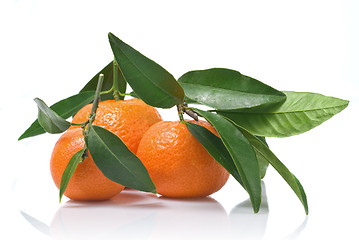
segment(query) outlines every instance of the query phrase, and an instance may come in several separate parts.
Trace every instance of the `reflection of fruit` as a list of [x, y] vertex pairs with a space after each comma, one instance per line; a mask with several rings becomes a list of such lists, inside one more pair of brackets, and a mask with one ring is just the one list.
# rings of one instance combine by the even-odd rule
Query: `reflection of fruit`
[[158, 208], [155, 220], [156, 224], [151, 235], [151, 239], [161, 240], [168, 239], [168, 235], [173, 240], [193, 239], [200, 240], [207, 239], [205, 240], [232, 239], [243, 239], [237, 235], [232, 238], [230, 234], [230, 223], [226, 211], [221, 204], [212, 198], [208, 197], [193, 199], [176, 199], [164, 197], [160, 197], [158, 202], [160, 203], [161, 208]]
[[[163, 120], [156, 109], [146, 104], [141, 99], [131, 99], [129, 100], [121, 100], [117, 101], [111, 100], [100, 102], [99, 106], [97, 109], [94, 124], [103, 127], [119, 136], [126, 145], [134, 154], [136, 152], [140, 141], [143, 135], [151, 125]], [[87, 120], [92, 108], [92, 103], [82, 108], [74, 117], [72, 121], [74, 123], [79, 123], [84, 122]], [[70, 127], [75, 129], [75, 126]]]
[[[185, 124], [177, 121], [172, 122], [168, 121], [162, 121], [150, 127], [143, 137], [138, 148], [137, 155], [141, 160], [147, 169], [156, 187], [159, 194], [169, 197], [200, 197], [207, 196], [221, 189], [228, 179], [229, 174], [219, 163], [215, 161], [202, 145], [195, 139], [187, 129]], [[190, 121], [205, 127], [214, 133], [217, 134], [214, 128], [208, 123], [204, 121]]]
[[[95, 164], [90, 155], [81, 163], [80, 162], [71, 178], [64, 194], [71, 199], [78, 200], [104, 200], [110, 198], [123, 190], [124, 186], [114, 182], [105, 177]], [[73, 155], [84, 147], [84, 140], [81, 128], [77, 128], [73, 129], [70, 129], [61, 136], [57, 142], [52, 153], [50, 164], [50, 168], [53, 179], [57, 187], [59, 188], [62, 175], [69, 161]]]
[[153, 194], [136, 191], [124, 191], [107, 201], [97, 202], [83, 202], [79, 203], [75, 201], [68, 201], [58, 209], [51, 223], [49, 231], [51, 239], [84, 239], [88, 240], [95, 239], [103, 239], [107, 240], [116, 239], [148, 239], [149, 234], [152, 232], [155, 224], [156, 207], [151, 207], [153, 203], [156, 206], [157, 197]]
[[136, 191], [125, 190], [110, 200], [98, 203], [89, 202], [85, 203], [78, 203], [75, 201], [68, 201], [58, 209], [51, 223], [49, 231], [51, 238], [56, 239], [125, 239], [154, 239], [158, 240], [177, 239], [231, 239], [230, 232], [230, 224], [228, 216], [222, 205], [215, 200], [209, 197], [188, 200], [184, 199], [174, 199], [159, 197], [159, 198], [152, 194]]

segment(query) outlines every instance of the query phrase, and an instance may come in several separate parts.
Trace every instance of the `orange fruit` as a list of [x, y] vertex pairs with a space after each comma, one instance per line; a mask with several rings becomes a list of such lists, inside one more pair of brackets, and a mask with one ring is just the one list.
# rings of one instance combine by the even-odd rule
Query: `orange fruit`
[[[141, 99], [119, 100], [118, 101], [110, 100], [100, 102], [96, 112], [96, 116], [93, 124], [103, 127], [117, 135], [133, 153], [137, 152], [138, 145], [143, 135], [148, 129], [152, 125], [162, 120], [156, 109], [146, 104]], [[72, 176], [64, 194], [71, 199], [78, 200], [104, 200], [110, 198], [123, 190], [124, 186], [107, 179], [97, 167], [90, 156], [80, 163]], [[69, 130], [63, 134], [55, 145], [51, 158], [50, 166], [53, 179], [59, 189], [62, 175], [69, 161], [73, 155], [84, 147], [84, 141], [81, 126], [71, 126]], [[92, 104], [88, 104], [79, 111], [73, 118], [72, 122], [77, 123], [81, 123], [87, 121], [91, 111]]]
[[[95, 164], [90, 154], [82, 163], [79, 163], [66, 188], [64, 195], [74, 200], [104, 200], [109, 199], [123, 190], [124, 186], [114, 182], [105, 177]], [[73, 128], [75, 129], [70, 129], [63, 134], [56, 143], [51, 156], [50, 167], [52, 177], [57, 187], [58, 187], [59, 189], [62, 175], [69, 161], [73, 155], [84, 147], [84, 140], [81, 128]]]
[[[202, 197], [207, 196], [217, 191], [222, 188], [229, 178], [229, 174], [206, 150], [188, 130], [185, 124], [178, 121], [162, 121], [150, 127], [141, 140], [138, 148], [137, 155], [143, 163], [149, 172], [150, 176], [157, 188], [158, 193], [167, 197]], [[205, 127], [218, 136], [218, 134], [215, 130], [208, 122], [200, 120], [201, 121], [189, 121]]]
[[[97, 109], [94, 124], [103, 127], [112, 132], [122, 139], [122, 140], [131, 151], [136, 154], [139, 143], [143, 135], [148, 129], [152, 125], [162, 120], [161, 116], [155, 108], [148, 105], [141, 100], [136, 98], [132, 99], [115, 101], [113, 100], [101, 101]], [[73, 118], [72, 123], [78, 123], [84, 122], [87, 120], [92, 108], [92, 104], [88, 104], [79, 111]], [[80, 127], [78, 126], [72, 126], [71, 128]]]

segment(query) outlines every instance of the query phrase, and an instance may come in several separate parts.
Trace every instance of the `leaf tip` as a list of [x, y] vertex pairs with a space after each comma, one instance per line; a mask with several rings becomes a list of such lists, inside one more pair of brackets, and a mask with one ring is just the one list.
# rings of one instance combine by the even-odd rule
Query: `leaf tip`
[[349, 105], [350, 101], [348, 100], [344, 100], [345, 102], [345, 108]]
[[259, 204], [254, 204], [252, 205], [254, 213], [257, 214], [258, 213], [260, 209], [260, 203], [262, 202], [259, 202]]

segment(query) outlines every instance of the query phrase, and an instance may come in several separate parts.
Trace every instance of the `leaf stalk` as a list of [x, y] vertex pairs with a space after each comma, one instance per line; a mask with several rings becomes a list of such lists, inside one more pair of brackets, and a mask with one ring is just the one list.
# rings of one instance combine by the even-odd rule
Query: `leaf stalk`
[[189, 108], [187, 104], [186, 103], [182, 103], [184, 104], [177, 105], [177, 108], [180, 120], [183, 121], [184, 121], [183, 114], [185, 113], [196, 121], [200, 120], [198, 118], [198, 114], [191, 109], [193, 108]]
[[111, 88], [113, 92], [113, 94], [115, 101], [117, 101], [121, 99], [120, 97], [122, 97], [126, 95], [127, 94], [122, 94], [119, 89], [118, 75], [118, 71], [119, 67], [117, 61], [115, 60], [113, 60], [113, 87]]

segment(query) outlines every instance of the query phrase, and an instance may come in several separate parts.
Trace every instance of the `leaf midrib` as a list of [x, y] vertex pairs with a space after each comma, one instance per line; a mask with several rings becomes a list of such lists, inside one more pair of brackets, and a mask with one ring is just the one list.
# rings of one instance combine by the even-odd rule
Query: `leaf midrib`
[[[62, 117], [67, 117], [65, 116], [69, 114], [72, 113], [73, 110], [76, 109], [75, 107], [73, 108], [72, 109], [65, 112], [60, 115]], [[87, 102], [93, 98], [93, 96], [86, 98], [86, 102], [85, 100], [80, 102], [82, 103]], [[54, 106], [49, 107], [55, 112], [57, 112], [51, 108]], [[78, 104], [77, 106], [81, 105], [82, 104]], [[94, 91], [93, 94], [95, 93]]]
[[[236, 166], [234, 163], [230, 153], [228, 151], [228, 156], [231, 160], [231, 163], [227, 163], [226, 158], [227, 160], [227, 156], [226, 156], [221, 152], [223, 151], [217, 151], [221, 159], [226, 159], [221, 161], [224, 162], [225, 162], [232, 172], [234, 172], [230, 174], [243, 186], [243, 182], [241, 178], [240, 179], [240, 175]], [[210, 145], [213, 148], [217, 149], [217, 146], [211, 141], [205, 139], [206, 143]], [[205, 137], [205, 135], [203, 135], [196, 130], [194, 126], [192, 129], [202, 136]], [[222, 141], [221, 139], [214, 134], [207, 130], [208, 131], [221, 141]], [[191, 126], [191, 124], [195, 125], [192, 123], [186, 122], [190, 124]], [[239, 177], [239, 179], [236, 178]]]
[[284, 95], [269, 94], [257, 93], [247, 92], [239, 90], [236, 90], [225, 88], [211, 86], [195, 83], [193, 83], [181, 82], [181, 84], [193, 85], [197, 87], [199, 86], [204, 88], [208, 88], [224, 90], [226, 91], [238, 93], [244, 93], [248, 95], [255, 95], [253, 96], [260, 95], [266, 96], [279, 97], [287, 97]]
[[[302, 194], [302, 191], [297, 182], [296, 180], [295, 182], [295, 190], [293, 187], [286, 179], [281, 173], [280, 169], [273, 165], [272, 162], [273, 161], [269, 161], [265, 154], [261, 151], [261, 148], [256, 148], [258, 147], [254, 144], [251, 144], [268, 163], [275, 169], [288, 184], [292, 189], [298, 197], [302, 203], [307, 213], [308, 205], [308, 204]], [[253, 136], [248, 132], [248, 134], [251, 136], [249, 137], [253, 139], [256, 141], [265, 148], [268, 148], [269, 152], [273, 154], [275, 160], [276, 161], [280, 164], [291, 174], [295, 181], [295, 177], [283, 163], [274, 155], [269, 148], [258, 139], [257, 138]], [[244, 131], [247, 132], [243, 127], [239, 127]]]
[[[208, 145], [209, 144], [211, 147], [216, 148], [216, 145], [211, 142], [212, 141], [207, 141], [207, 139], [205, 139]], [[221, 151], [217, 151], [219, 154], [221, 158], [222, 159], [226, 159], [226, 158], [222, 153]], [[234, 166], [230, 166], [231, 168], [235, 167], [235, 164]], [[203, 137], [204, 135], [203, 136], [200, 132], [199, 135], [200, 133]], [[197, 132], [198, 134], [198, 131]]]
[[[230, 155], [231, 156], [235, 166], [237, 169], [239, 173], [244, 185], [245, 185], [245, 189], [250, 192], [251, 192], [250, 197], [252, 203], [257, 202], [256, 198], [253, 195], [254, 192], [251, 185], [248, 180], [247, 175], [242, 166], [242, 164], [238, 159], [240, 158], [236, 158], [232, 147], [222, 135], [221, 132], [216, 129], [221, 138], [223, 143], [226, 147]], [[202, 111], [198, 109], [194, 109], [197, 111], [201, 113]], [[213, 126], [212, 121], [206, 119], [212, 124]], [[234, 159], [237, 159], [235, 162]], [[242, 176], [243, 174], [244, 178]], [[239, 166], [236, 165], [238, 164]]]
[[[247, 191], [253, 192], [252, 188], [247, 179], [247, 177], [246, 173], [243, 169], [241, 161], [240, 163], [237, 157], [236, 159], [238, 160], [236, 162], [234, 161], [233, 161], [238, 171], [244, 175], [244, 180], [242, 176], [241, 178], [243, 182], [246, 187], [245, 187]], [[230, 150], [229, 152], [233, 160], [235, 158], [234, 156], [232, 147], [230, 146], [229, 145], [226, 140], [225, 140], [221, 137], [223, 139], [223, 143], [228, 147], [230, 148]], [[238, 167], [236, 163], [237, 162], [238, 164], [240, 169], [238, 169]], [[252, 199], [251, 195], [250, 193], [250, 196]], [[241, 177], [241, 174], [240, 175]], [[244, 183], [245, 182], [247, 183]]]
[[236, 111], [238, 112], [233, 111], [233, 112], [228, 111], [224, 111], [218, 110], [217, 112], [235, 113], [246, 114], [261, 114], [272, 115], [277, 114], [275, 115], [283, 114], [298, 113], [311, 112], [315, 111], [331, 109], [336, 108], [342, 107], [346, 105], [348, 105], [348, 103], [344, 104], [343, 104], [335, 106], [322, 108], [313, 109], [303, 110], [288, 111], [284, 112], [244, 112]]
[[[138, 71], [146, 77], [146, 79], [147, 79], [154, 85], [164, 93], [170, 96], [171, 96], [173, 95], [164, 89], [160, 87], [162, 86], [160, 85], [159, 85], [155, 82], [149, 77], [148, 76], [148, 75], [143, 72], [133, 61], [131, 61], [127, 54], [120, 48], [122, 47], [118, 47], [119, 51], [121, 51], [125, 57], [126, 57], [129, 62], [133, 64]], [[116, 43], [114, 44], [118, 45], [120, 44]], [[151, 61], [153, 60], [148, 59]]]
[[[294, 191], [299, 198], [303, 205], [305, 205], [305, 209], [307, 209], [307, 203], [304, 199], [301, 193], [301, 191], [297, 183], [295, 183], [296, 190], [290, 184], [289, 185]], [[284, 180], [288, 183], [285, 179], [283, 175], [280, 172], [279, 168], [275, 167], [272, 163], [272, 162], [267, 160], [266, 155], [259, 149], [253, 145], [253, 146], [266, 160], [272, 167], [274, 167], [277, 172], [281, 175]], [[280, 160], [276, 158], [276, 161], [280, 162], [287, 170], [289, 172], [290, 172], [288, 168], [282, 163], [281, 162]]]
[[[60, 196], [62, 197], [66, 189], [63, 189], [63, 188], [66, 184], [66, 188], [72, 176], [78, 165], [81, 160], [81, 158], [85, 150], [86, 149], [83, 149], [78, 152], [74, 154], [78, 154], [77, 158], [73, 161], [69, 168], [66, 176], [65, 177], [64, 182], [61, 177], [60, 184]], [[67, 167], [66, 166], [64, 173], [65, 173]], [[69, 174], [70, 172], [70, 176]], [[70, 160], [71, 162], [71, 159]]]
[[[46, 111], [44, 110], [47, 110], [42, 108], [46, 106], [46, 104], [41, 100], [39, 99], [36, 101], [40, 102], [40, 106], [38, 106], [40, 110], [47, 118], [53, 125], [57, 127], [57, 129], [62, 131], [62, 127], [64, 126], [68, 126], [70, 125], [66, 120], [57, 117], [57, 113], [55, 111], [48, 107], [48, 109], [49, 109], [55, 113], [53, 116]], [[51, 117], [54, 117], [58, 120], [58, 122], [54, 121], [56, 120]], [[41, 124], [40, 125], [41, 127]]]
[[114, 156], [116, 160], [118, 160], [119, 163], [130, 173], [136, 178], [137, 178], [137, 175], [132, 172], [125, 164], [123, 164], [111, 150], [100, 137], [94, 128], [92, 127], [93, 130], [97, 137], [100, 141], [104, 145], [106, 149], [108, 149], [111, 154], [112, 155]]

